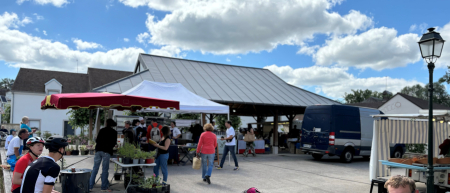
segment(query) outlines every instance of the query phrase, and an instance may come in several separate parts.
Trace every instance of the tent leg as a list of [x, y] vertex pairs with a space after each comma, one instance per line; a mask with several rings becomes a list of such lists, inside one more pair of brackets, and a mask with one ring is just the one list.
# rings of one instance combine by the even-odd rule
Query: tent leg
[[[95, 123], [95, 130], [97, 127], [99, 116], [99, 108], [97, 108], [96, 118]], [[94, 134], [92, 137], [92, 141], [94, 138]], [[96, 132], [97, 134], [97, 131]]]

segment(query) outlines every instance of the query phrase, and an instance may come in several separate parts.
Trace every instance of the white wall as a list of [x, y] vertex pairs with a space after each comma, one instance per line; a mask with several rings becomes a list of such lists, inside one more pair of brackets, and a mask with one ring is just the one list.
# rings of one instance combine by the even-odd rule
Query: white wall
[[28, 116], [30, 120], [40, 120], [40, 127], [39, 129], [43, 132], [48, 130], [51, 134], [56, 133], [60, 135], [63, 135], [64, 128], [63, 121], [68, 120], [68, 116], [65, 114], [70, 110], [41, 110], [40, 107], [41, 101], [44, 100], [46, 95], [44, 93], [40, 94], [36, 93], [24, 93], [14, 92], [14, 101], [13, 108], [12, 123], [19, 124], [23, 116]]
[[396, 96], [380, 107], [379, 108], [383, 113], [388, 114], [418, 114], [421, 109], [417, 106], [404, 98], [400, 95], [396, 95]]

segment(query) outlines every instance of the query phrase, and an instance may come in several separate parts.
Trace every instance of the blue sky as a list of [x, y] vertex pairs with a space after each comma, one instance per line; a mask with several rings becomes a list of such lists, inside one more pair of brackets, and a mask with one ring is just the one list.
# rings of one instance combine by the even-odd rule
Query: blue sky
[[[397, 92], [406, 85], [423, 84], [428, 81], [428, 72], [419, 56], [417, 41], [427, 27], [437, 27], [444, 39], [450, 39], [450, 26], [445, 27], [450, 21], [446, 8], [450, 7], [450, 1], [427, 1], [427, 6], [421, 1], [404, 0], [400, 1], [312, 0], [285, 1], [253, 0], [244, 4], [239, 1], [214, 1], [181, 0], [176, 2], [157, 0], [8, 0], [0, 2], [0, 65], [0, 78], [15, 78], [20, 67], [76, 72], [76, 59], [80, 62], [79, 72], [85, 73], [87, 67], [105, 68], [132, 71], [139, 52], [204, 61], [263, 68], [266, 67], [288, 82], [330, 98], [337, 99], [352, 89], [370, 89], [380, 91], [386, 89], [386, 76], [388, 81], [388, 91]], [[436, 63], [435, 80], [445, 74], [446, 66], [450, 64], [450, 49], [447, 44], [444, 48], [443, 57]]]

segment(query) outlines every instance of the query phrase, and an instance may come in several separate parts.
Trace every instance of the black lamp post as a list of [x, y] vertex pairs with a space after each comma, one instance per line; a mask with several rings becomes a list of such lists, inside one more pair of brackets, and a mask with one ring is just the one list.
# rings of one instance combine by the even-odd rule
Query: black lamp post
[[428, 166], [427, 170], [428, 174], [427, 179], [427, 193], [434, 193], [434, 179], [433, 156], [433, 141], [434, 137], [433, 132], [433, 87], [433, 71], [435, 67], [434, 63], [441, 55], [443, 47], [445, 41], [442, 38], [439, 33], [434, 31], [435, 28], [429, 28], [427, 33], [424, 34], [418, 43], [420, 48], [421, 54], [424, 60], [428, 63], [429, 75], [429, 101], [428, 134]]

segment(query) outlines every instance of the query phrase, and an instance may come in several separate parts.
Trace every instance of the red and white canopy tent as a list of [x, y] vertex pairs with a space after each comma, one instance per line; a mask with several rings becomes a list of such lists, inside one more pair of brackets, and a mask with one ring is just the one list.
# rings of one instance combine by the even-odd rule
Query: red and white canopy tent
[[[109, 110], [114, 109], [122, 111], [123, 110], [129, 110], [134, 111], [144, 109], [164, 109], [179, 110], [180, 108], [179, 101], [167, 100], [162, 99], [139, 96], [105, 93], [66, 93], [62, 94], [55, 94], [46, 96], [44, 100], [41, 103], [41, 109], [77, 109], [81, 108], [92, 109], [97, 109], [97, 119], [98, 121], [98, 109], [101, 108], [107, 109]], [[90, 125], [89, 137], [92, 138], [92, 125]], [[97, 121], [95, 123], [97, 126]]]

